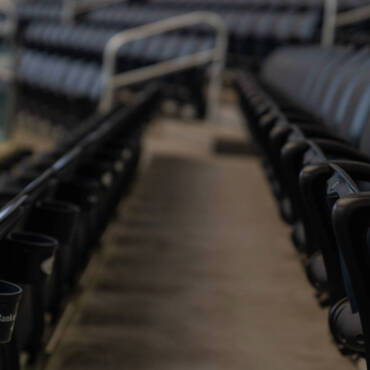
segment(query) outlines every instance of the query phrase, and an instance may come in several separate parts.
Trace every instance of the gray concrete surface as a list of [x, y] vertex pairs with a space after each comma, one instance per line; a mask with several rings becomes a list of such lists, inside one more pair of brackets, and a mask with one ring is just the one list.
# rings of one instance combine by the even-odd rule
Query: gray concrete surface
[[121, 205], [119, 213], [105, 236], [103, 250], [94, 259], [82, 284], [82, 293], [77, 303], [70, 312], [48, 363], [47, 370], [117, 369], [138, 370], [335, 370], [353, 369], [353, 365], [340, 356], [330, 341], [326, 324], [326, 312], [318, 307], [289, 239], [289, 230], [280, 220], [272, 197], [255, 157], [215, 157], [210, 150], [212, 139], [219, 134], [240, 137], [240, 132], [225, 132], [223, 128], [187, 126], [163, 122], [152, 126], [146, 142], [147, 154], [144, 168], [133, 193], [128, 200]]

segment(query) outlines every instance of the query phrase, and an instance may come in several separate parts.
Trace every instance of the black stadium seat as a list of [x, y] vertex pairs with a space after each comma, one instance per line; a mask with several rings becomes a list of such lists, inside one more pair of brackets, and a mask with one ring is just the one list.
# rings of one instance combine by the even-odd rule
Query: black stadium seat
[[[331, 161], [307, 167], [301, 174], [302, 189], [305, 193], [307, 218], [310, 225], [310, 235], [313, 245], [318, 248], [315, 252], [322, 253], [327, 277], [329, 294], [331, 305], [329, 316], [330, 328], [334, 337], [339, 343], [342, 349], [365, 353], [365, 343], [358, 312], [357, 301], [355, 295], [355, 290], [348, 272], [347, 261], [337, 243], [335, 231], [332, 227], [331, 218], [332, 210], [338, 200], [354, 194], [360, 194], [369, 190], [369, 173], [370, 167], [368, 163], [347, 161]], [[326, 201], [323, 202], [323, 193], [326, 193]]]
[[[257, 145], [264, 169], [278, 202], [281, 214], [285, 220], [292, 225], [292, 238], [302, 260], [308, 279], [315, 289], [322, 305], [329, 305], [329, 328], [338, 347], [344, 355], [365, 357], [369, 363], [370, 357], [368, 335], [370, 328], [367, 324], [369, 295], [363, 289], [367, 276], [359, 258], [368, 258], [354, 252], [356, 241], [363, 251], [367, 248], [369, 223], [360, 221], [360, 217], [367, 220], [370, 213], [362, 212], [360, 199], [364, 199], [364, 204], [368, 204], [370, 184], [370, 157], [369, 134], [370, 110], [369, 106], [370, 82], [369, 76], [370, 55], [367, 47], [357, 49], [353, 47], [338, 46], [330, 48], [310, 47], [290, 47], [278, 49], [263, 62], [259, 76], [253, 76], [249, 71], [240, 71], [236, 82], [241, 104], [251, 136]], [[363, 225], [358, 229], [348, 219]], [[357, 237], [354, 230], [361, 230], [362, 236]]]
[[[302, 11], [298, 13], [276, 10], [272, 10], [267, 13], [257, 9], [248, 11], [244, 14], [236, 10], [227, 10], [220, 11], [219, 15], [223, 18], [229, 31], [230, 37], [230, 52], [247, 55], [248, 48], [246, 49], [237, 45], [244, 44], [252, 39], [264, 43], [266, 39], [275, 41], [271, 46], [292, 42], [307, 43], [317, 40], [320, 20], [320, 11], [315, 9]], [[96, 27], [114, 27], [118, 29], [125, 29], [135, 27], [140, 25], [157, 21], [181, 14], [181, 11], [176, 8], [159, 8], [153, 7], [153, 9], [141, 6], [137, 6], [128, 8], [122, 5], [96, 11], [89, 13], [83, 21]], [[192, 29], [194, 33], [200, 33], [205, 27], [195, 26]]]

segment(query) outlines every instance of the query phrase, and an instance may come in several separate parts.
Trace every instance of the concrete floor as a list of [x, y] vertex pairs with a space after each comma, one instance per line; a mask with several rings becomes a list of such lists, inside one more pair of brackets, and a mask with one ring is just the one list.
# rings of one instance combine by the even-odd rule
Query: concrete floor
[[133, 193], [121, 206], [118, 214], [105, 236], [104, 247], [93, 260], [81, 284], [81, 293], [77, 302], [70, 306], [56, 336], [49, 347], [51, 355], [47, 365], [48, 370], [116, 369], [139, 370], [331, 370], [353, 369], [353, 365], [339, 354], [330, 341], [326, 323], [326, 312], [318, 307], [289, 239], [289, 230], [278, 217], [275, 204], [255, 157], [215, 156], [211, 149], [214, 138], [220, 135], [241, 138], [244, 134], [236, 125], [230, 130], [221, 125], [211, 128], [160, 121], [150, 129], [146, 141], [146, 153], [143, 169]]

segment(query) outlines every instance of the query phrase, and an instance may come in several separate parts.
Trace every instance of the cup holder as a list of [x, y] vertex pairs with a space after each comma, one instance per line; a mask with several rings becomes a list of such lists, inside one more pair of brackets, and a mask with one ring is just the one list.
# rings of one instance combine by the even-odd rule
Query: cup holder
[[0, 343], [7, 343], [11, 340], [18, 311], [19, 304], [22, 296], [22, 288], [15, 284], [4, 280], [0, 280]]
[[26, 227], [34, 232], [44, 233], [52, 237], [57, 239], [59, 243], [67, 243], [70, 239], [76, 226], [78, 215], [80, 211], [79, 207], [72, 203], [55, 200], [46, 200], [38, 203], [33, 209]]
[[31, 284], [36, 283], [48, 277], [52, 273], [54, 257], [55, 252], [58, 246], [57, 240], [48, 236], [41, 234], [26, 232], [12, 232], [2, 241], [0, 246], [2, 255], [0, 264], [2, 273], [5, 279], [13, 281], [17, 283], [26, 284]]
[[80, 208], [74, 204], [69, 202], [53, 200], [46, 200], [37, 204], [31, 212], [28, 223], [26, 225], [26, 229], [38, 233], [44, 233], [53, 238], [57, 239], [59, 243], [59, 247], [56, 253], [56, 261], [54, 271], [56, 275], [53, 285], [54, 295], [59, 296], [63, 289], [63, 284], [71, 280], [71, 268], [76, 252], [73, 247], [73, 239], [78, 226], [80, 212]]

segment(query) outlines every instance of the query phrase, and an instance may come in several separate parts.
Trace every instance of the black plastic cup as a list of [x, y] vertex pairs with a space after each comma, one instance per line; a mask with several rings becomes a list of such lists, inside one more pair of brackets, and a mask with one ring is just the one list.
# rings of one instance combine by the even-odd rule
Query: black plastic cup
[[46, 278], [51, 275], [52, 271], [55, 253], [58, 247], [57, 240], [46, 235], [27, 232], [11, 232], [8, 236], [2, 243], [1, 248], [2, 257], [1, 270], [5, 278], [18, 283], [27, 284], [31, 284], [36, 283]]
[[0, 245], [2, 256], [0, 263], [1, 266], [0, 270], [5, 279], [9, 280], [21, 285], [24, 292], [24, 298], [20, 304], [19, 313], [15, 329], [14, 341], [18, 351], [28, 351], [33, 359], [41, 349], [45, 323], [44, 318], [46, 303], [45, 287], [49, 277], [51, 276], [53, 268], [54, 257], [58, 244], [57, 240], [46, 235], [26, 232], [12, 232], [4, 239]]
[[22, 288], [15, 284], [4, 280], [0, 280], [0, 343], [3, 344], [7, 343], [11, 341], [14, 328], [18, 311], [19, 304], [22, 296]]
[[77, 226], [80, 209], [78, 206], [70, 202], [55, 200], [46, 200], [36, 204], [31, 213], [26, 228], [35, 232], [45, 234], [58, 240], [59, 244], [58, 252], [62, 252], [63, 254], [62, 258], [64, 263], [62, 264], [67, 264], [70, 259], [71, 250], [61, 251], [62, 247], [66, 247], [71, 241]]
[[73, 275], [73, 268], [74, 250], [73, 239], [78, 223], [78, 219], [80, 212], [79, 207], [72, 203], [53, 200], [46, 200], [37, 204], [32, 210], [29, 216], [25, 228], [33, 232], [43, 233], [58, 240], [59, 246], [56, 253], [53, 272], [47, 288], [47, 306], [50, 311], [55, 317], [59, 314], [61, 302]]

